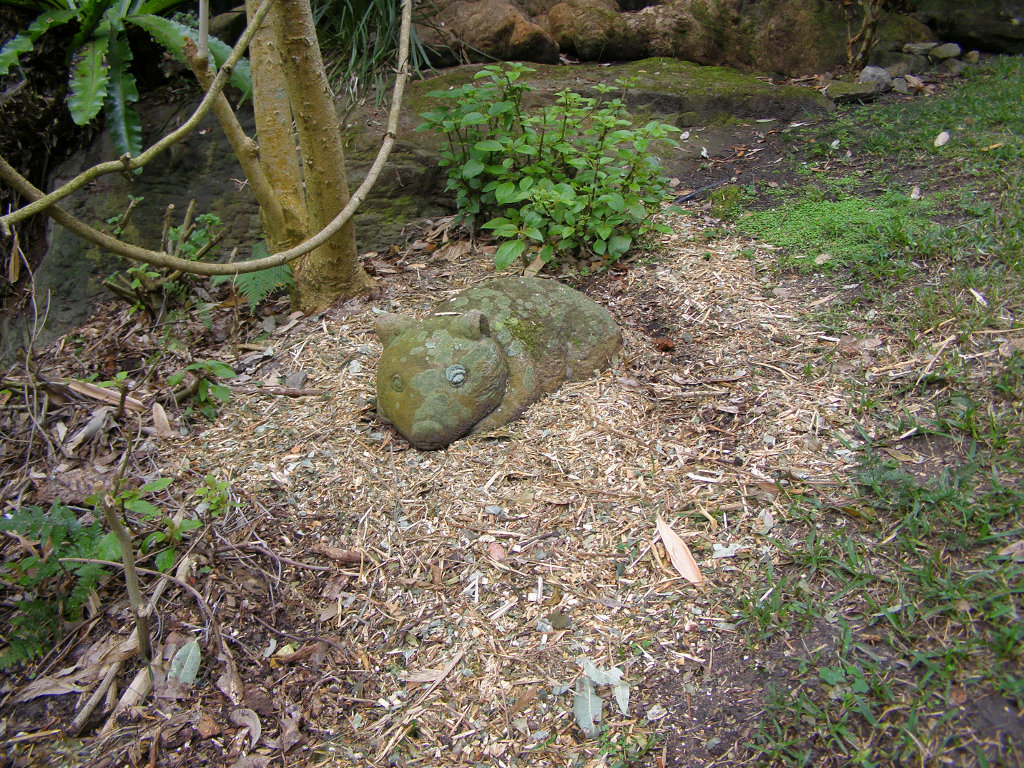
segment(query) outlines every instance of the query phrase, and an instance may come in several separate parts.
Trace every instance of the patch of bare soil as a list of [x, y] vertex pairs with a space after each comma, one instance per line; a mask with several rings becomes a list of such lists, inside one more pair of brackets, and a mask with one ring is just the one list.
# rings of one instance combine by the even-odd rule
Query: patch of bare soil
[[[373, 330], [374, 309], [418, 313], [492, 273], [489, 253], [454, 244], [424, 247], [442, 228], [400, 255], [374, 261], [382, 291], [370, 301], [352, 301], [315, 317], [292, 317], [267, 337], [238, 347], [232, 342], [229, 310], [196, 335], [226, 340], [208, 354], [236, 367], [232, 399], [214, 422], [171, 420], [188, 435], [173, 440], [146, 433], [135, 443], [130, 474], [175, 480], [154, 502], [187, 518], [197, 515], [190, 491], [208, 474], [229, 482], [233, 504], [187, 539], [173, 582], [144, 573], [149, 596], [161, 584], [154, 635], [158, 654], [152, 695], [110, 718], [113, 695], [81, 724], [82, 742], [56, 742], [106, 674], [127, 687], [138, 668], [129, 640], [130, 616], [117, 588], [120, 573], [29, 678], [10, 674], [3, 684], [3, 721], [10, 759], [86, 764], [217, 765], [565, 765], [602, 757], [659, 765], [698, 765], [742, 758], [758, 722], [767, 683], [787, 668], [787, 648], [746, 649], [725, 604], [756, 583], [758, 570], [781, 557], [770, 536], [785, 524], [792, 494], [835, 494], [852, 459], [842, 440], [853, 440], [842, 375], [807, 377], [805, 362], [839, 347], [806, 321], [803, 297], [772, 291], [757, 272], [757, 245], [732, 239], [704, 245], [694, 237], [694, 218], [666, 217], [675, 233], [664, 238], [656, 257], [583, 283], [580, 288], [610, 308], [624, 328], [625, 345], [613, 369], [549, 395], [503, 431], [457, 442], [445, 451], [419, 453], [376, 419], [373, 406], [375, 365], [380, 347]], [[119, 432], [147, 431], [157, 380], [132, 392], [147, 408], [106, 422], [78, 451], [55, 455], [52, 467], [24, 466], [18, 445], [6, 447], [6, 507], [56, 496], [81, 504], [81, 487], [108, 484], [125, 448]], [[623, 713], [603, 685], [605, 733], [596, 741], [584, 738], [573, 714], [573, 689], [585, 660], [622, 670], [632, 695]], [[89, 344], [111, 323], [100, 320], [39, 358], [40, 374], [55, 382], [97, 362]], [[692, 586], [675, 571], [654, 531], [660, 516], [685, 539], [704, 572], [704, 587]], [[88, 422], [97, 403], [73, 399], [40, 423], [40, 435], [56, 447]], [[172, 655], [195, 638], [203, 656], [196, 685], [184, 688], [165, 679]], [[156, 333], [121, 315], [124, 360], [144, 355]], [[844, 353], [853, 367], [875, 365], [887, 355], [885, 346]], [[12, 428], [30, 417], [9, 399], [2, 416]], [[22, 556], [21, 541], [4, 539], [5, 558]], [[794, 642], [830, 642], [828, 626]]]

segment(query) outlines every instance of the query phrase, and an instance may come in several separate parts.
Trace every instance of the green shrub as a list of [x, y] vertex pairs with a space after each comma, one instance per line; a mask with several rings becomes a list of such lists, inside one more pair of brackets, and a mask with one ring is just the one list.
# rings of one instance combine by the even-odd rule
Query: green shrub
[[665, 229], [652, 221], [669, 189], [657, 159], [649, 152], [656, 141], [676, 145], [671, 135], [679, 129], [657, 121], [633, 128], [621, 98], [606, 99], [612, 87], [599, 84], [600, 100], [566, 90], [558, 94], [556, 103], [530, 112], [523, 107], [522, 98], [531, 88], [521, 78], [533, 70], [517, 63], [503, 68], [491, 65], [479, 71], [472, 82], [448, 91], [435, 91], [428, 95], [443, 100], [441, 108], [423, 114], [424, 121], [416, 130], [433, 130], [445, 136], [440, 164], [448, 169], [448, 190], [455, 192], [460, 218], [472, 227], [482, 226], [504, 240], [494, 255], [499, 270], [536, 252], [543, 262], [552, 262], [560, 256], [591, 252], [611, 263], [625, 254], [639, 234]]

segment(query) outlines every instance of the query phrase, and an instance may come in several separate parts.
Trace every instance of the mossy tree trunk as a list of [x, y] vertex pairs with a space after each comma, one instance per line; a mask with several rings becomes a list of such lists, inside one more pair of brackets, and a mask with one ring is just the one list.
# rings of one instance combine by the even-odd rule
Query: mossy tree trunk
[[[262, 216], [271, 252], [283, 250], [317, 232], [330, 222], [349, 200], [340, 125], [319, 50], [309, 0], [280, 0], [268, 19], [267, 28], [259, 32], [250, 47], [259, 154], [267, 176], [281, 203], [282, 217]], [[322, 310], [338, 298], [367, 293], [374, 285], [358, 260], [353, 226], [351, 219], [336, 235], [294, 265], [297, 307], [307, 312]], [[249, 0], [250, 15], [256, 5]]]

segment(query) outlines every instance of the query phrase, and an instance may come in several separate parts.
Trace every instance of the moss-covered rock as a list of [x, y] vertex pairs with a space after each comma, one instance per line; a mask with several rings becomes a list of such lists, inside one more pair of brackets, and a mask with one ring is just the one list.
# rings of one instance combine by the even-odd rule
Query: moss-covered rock
[[[527, 104], [551, 103], [559, 91], [569, 89], [587, 96], [598, 96], [598, 84], [614, 85], [617, 79], [635, 79], [635, 85], [626, 95], [627, 106], [633, 111], [658, 118], [681, 127], [723, 121], [733, 118], [774, 118], [785, 120], [829, 113], [834, 107], [829, 99], [813, 89], [773, 82], [759, 74], [723, 67], [704, 66], [667, 57], [655, 57], [616, 65], [581, 64], [570, 67], [530, 64], [535, 71], [522, 78], [533, 89], [525, 100]], [[467, 65], [448, 69], [436, 77], [409, 84], [403, 114], [402, 135], [407, 136], [420, 121], [419, 114], [437, 107], [437, 100], [428, 94], [433, 91], [454, 88], [471, 81], [482, 65]], [[426, 147], [431, 145], [430, 134], [422, 134]]]

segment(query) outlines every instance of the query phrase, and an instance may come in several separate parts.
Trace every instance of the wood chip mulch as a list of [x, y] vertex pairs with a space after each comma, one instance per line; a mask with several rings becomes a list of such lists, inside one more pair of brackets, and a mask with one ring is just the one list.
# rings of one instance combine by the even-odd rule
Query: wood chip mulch
[[[369, 300], [354, 300], [314, 317], [296, 317], [236, 356], [227, 344], [219, 357], [239, 371], [232, 398], [214, 422], [197, 421], [181, 439], [148, 438], [139, 455], [147, 477], [174, 477], [180, 490], [209, 474], [229, 482], [235, 505], [199, 532], [189, 552], [194, 568], [178, 575], [196, 594], [168, 584], [156, 633], [166, 661], [181, 644], [198, 638], [203, 654], [201, 677], [192, 689], [170, 693], [157, 682], [156, 695], [121, 714], [103, 744], [110, 761], [130, 753], [159, 765], [260, 764], [352, 766], [379, 765], [567, 765], [680, 730], [679, 716], [648, 683], [678, 672], [681, 692], [691, 674], [715, 675], [715, 652], [741, 642], [724, 603], [747, 584], [744, 574], [780, 557], [773, 541], [796, 494], [840, 494], [856, 434], [844, 383], [848, 372], [884, 371], [886, 344], [828, 337], [806, 319], [817, 296], [771, 286], [758, 271], [766, 246], [733, 238], [704, 243], [696, 218], [665, 214], [675, 233], [663, 237], [656, 255], [576, 284], [612, 311], [624, 329], [625, 344], [613, 369], [544, 397], [520, 420], [496, 433], [462, 440], [441, 452], [419, 452], [377, 420], [373, 407], [375, 366], [381, 347], [373, 331], [374, 309], [422, 315], [435, 303], [493, 274], [489, 254], [464, 244], [423, 241], [390, 258], [373, 257], [382, 293]], [[605, 737], [585, 739], [573, 714], [573, 691], [584, 660], [622, 670], [631, 694], [624, 714], [603, 685]], [[660, 516], [685, 540], [703, 572], [704, 586], [694, 586], [675, 571], [655, 530]], [[808, 376], [807, 361], [830, 351], [840, 361], [829, 376]], [[104, 625], [123, 641], [129, 626], [123, 601]], [[99, 635], [81, 636], [78, 659]]]

